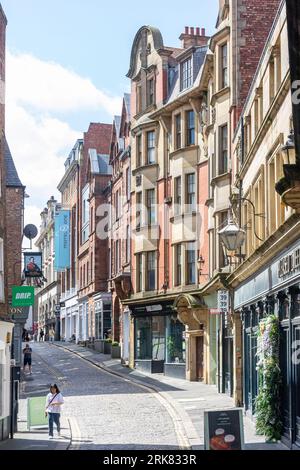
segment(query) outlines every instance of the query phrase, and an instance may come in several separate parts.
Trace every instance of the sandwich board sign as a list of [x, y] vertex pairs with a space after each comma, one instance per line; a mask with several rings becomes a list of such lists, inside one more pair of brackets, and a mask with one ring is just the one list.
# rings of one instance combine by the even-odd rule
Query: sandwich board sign
[[244, 450], [244, 444], [243, 421], [242, 409], [238, 408], [234, 409], [222, 410], [204, 411], [204, 426], [205, 446], [205, 450]]
[[45, 411], [46, 397], [32, 397], [27, 399], [27, 427], [29, 431], [31, 427], [41, 427], [48, 426], [48, 420], [45, 416]]

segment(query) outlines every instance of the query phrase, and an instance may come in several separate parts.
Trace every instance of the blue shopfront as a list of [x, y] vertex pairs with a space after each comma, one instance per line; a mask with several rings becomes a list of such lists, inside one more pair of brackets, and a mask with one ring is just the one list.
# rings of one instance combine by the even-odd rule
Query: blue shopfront
[[242, 322], [243, 366], [243, 401], [246, 412], [251, 415], [255, 415], [255, 402], [258, 392], [257, 347], [257, 331], [261, 319], [273, 313], [278, 316], [280, 327], [280, 364], [282, 380], [281, 399], [281, 417], [283, 425], [282, 441], [291, 447], [300, 448], [300, 363], [298, 351], [300, 347], [300, 241], [297, 241], [283, 251], [262, 268], [237, 287], [234, 292], [234, 306], [235, 312], [240, 313]]

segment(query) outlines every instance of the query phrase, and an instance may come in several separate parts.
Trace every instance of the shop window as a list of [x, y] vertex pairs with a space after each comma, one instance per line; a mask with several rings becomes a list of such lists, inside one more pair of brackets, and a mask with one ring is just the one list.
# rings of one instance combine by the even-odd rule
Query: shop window
[[135, 326], [136, 336], [136, 359], [141, 360], [152, 359], [152, 345], [151, 322], [151, 317], [144, 318], [136, 318], [135, 322], [136, 322]]
[[186, 363], [186, 355], [185, 332], [185, 326], [180, 322], [178, 320], [171, 317], [167, 317], [166, 334], [166, 347], [167, 355], [166, 359], [167, 363]]
[[152, 318], [152, 360], [165, 360], [165, 318], [162, 316], [156, 316]]

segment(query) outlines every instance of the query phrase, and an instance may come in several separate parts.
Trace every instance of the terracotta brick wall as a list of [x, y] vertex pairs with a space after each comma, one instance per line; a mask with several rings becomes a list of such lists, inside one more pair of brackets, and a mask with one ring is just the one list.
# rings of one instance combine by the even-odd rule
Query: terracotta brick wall
[[236, 119], [238, 119], [246, 98], [260, 58], [275, 17], [281, 0], [264, 0], [264, 3], [259, 0], [239, 0], [239, 5], [237, 15], [238, 39], [238, 47], [239, 55], [238, 59], [237, 76], [238, 83], [237, 111]]

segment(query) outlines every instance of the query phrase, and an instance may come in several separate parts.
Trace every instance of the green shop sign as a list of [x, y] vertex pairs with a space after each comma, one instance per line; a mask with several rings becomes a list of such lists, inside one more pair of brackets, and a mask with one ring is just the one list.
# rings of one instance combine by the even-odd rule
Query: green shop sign
[[23, 307], [30, 306], [34, 305], [34, 287], [30, 286], [16, 286], [12, 287], [12, 307]]

